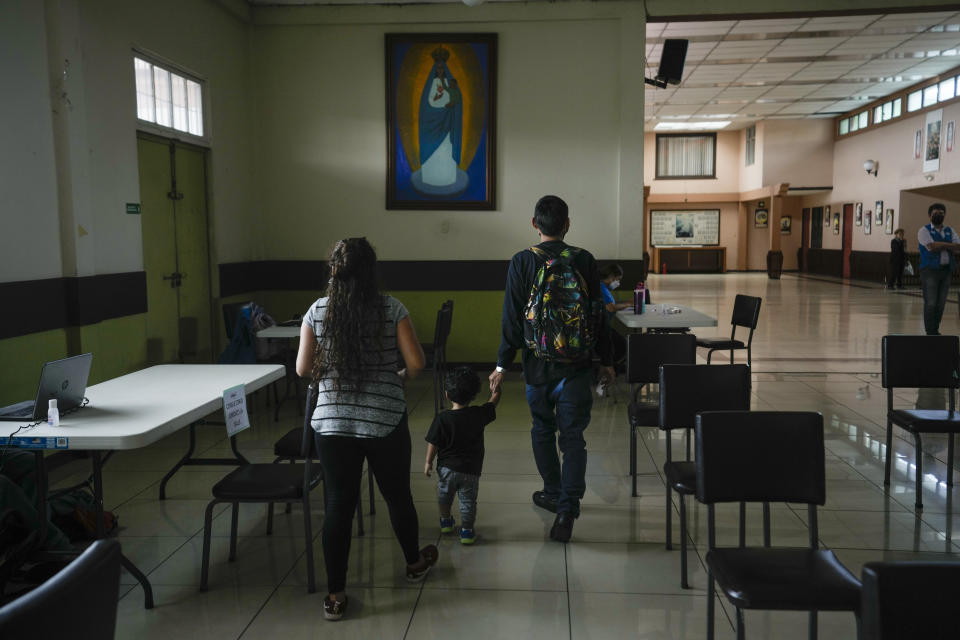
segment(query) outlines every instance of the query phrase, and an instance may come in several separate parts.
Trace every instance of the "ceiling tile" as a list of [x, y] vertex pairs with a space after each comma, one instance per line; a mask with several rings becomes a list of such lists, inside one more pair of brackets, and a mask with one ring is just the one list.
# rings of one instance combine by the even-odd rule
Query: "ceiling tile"
[[815, 91], [808, 94], [807, 98], [818, 98], [822, 97], [833, 98], [839, 98], [851, 96], [865, 88], [864, 84], [844, 83], [834, 82], [836, 83], [830, 83]]
[[858, 67], [863, 63], [854, 61], [831, 61], [827, 62], [815, 62], [805, 67], [796, 73], [790, 79], [794, 81], [803, 80], [818, 80], [831, 81], [841, 76], [856, 67]]
[[781, 85], [775, 86], [767, 92], [763, 94], [763, 98], [768, 99], [797, 99], [809, 95], [824, 86], [817, 83], [813, 85]]
[[772, 19], [746, 20], [740, 21], [731, 29], [731, 33], [738, 34], [753, 34], [784, 33], [794, 31], [807, 21], [805, 18], [795, 18], [791, 19]]
[[954, 12], [931, 12], [927, 13], [893, 14], [884, 16], [871, 27], [884, 28], [891, 28], [898, 27], [902, 28], [917, 27], [927, 27], [943, 23], [957, 14]]
[[800, 27], [798, 31], [830, 31], [843, 30], [862, 29], [874, 22], [882, 16], [876, 15], [868, 16], [837, 16], [812, 18]]
[[678, 105], [675, 104], [671, 105], [665, 105], [659, 108], [656, 115], [661, 116], [669, 115], [673, 116], [684, 115], [691, 115], [699, 109], [696, 105]]
[[784, 40], [772, 51], [768, 55], [768, 57], [787, 57], [810, 56], [818, 56], [823, 55], [830, 50], [846, 40], [846, 38], [840, 37], [824, 37], [820, 38], [788, 38]]
[[780, 40], [762, 40], [758, 41], [727, 41], [718, 43], [710, 54], [710, 59], [728, 59], [753, 58], [762, 57], [781, 42]]
[[678, 88], [669, 101], [674, 104], [703, 104], [709, 101], [720, 92], [720, 88]]
[[663, 37], [669, 37], [671, 38], [689, 36], [718, 35], [726, 34], [736, 23], [736, 21], [709, 21], [705, 22], [678, 22], [668, 23], [663, 32]]
[[778, 114], [793, 114], [804, 115], [824, 111], [828, 109], [833, 102], [828, 101], [813, 101], [809, 102], [798, 102], [785, 106]]
[[875, 59], [862, 64], [843, 76], [845, 77], [852, 78], [876, 78], [890, 75], [894, 75], [916, 64], [918, 60], [912, 59], [899, 59]]
[[762, 87], [731, 87], [723, 90], [720, 94], [716, 96], [715, 100], [753, 100], [759, 97], [768, 91], [769, 87], [764, 86]]
[[755, 116], [762, 116], [774, 113], [786, 107], [789, 103], [779, 103], [754, 103], [744, 106], [738, 113], [742, 115]]
[[703, 106], [697, 111], [697, 115], [734, 115], [741, 109], [742, 105], [738, 104], [734, 105], [726, 104], [709, 104]]
[[770, 81], [782, 81], [789, 78], [809, 64], [801, 61], [794, 63], [759, 63], [753, 66], [744, 76], [744, 80], [749, 82]]
[[855, 36], [850, 38], [830, 51], [831, 55], [873, 55], [889, 51], [907, 40], [910, 35]]
[[865, 108], [868, 103], [864, 101], [852, 100], [842, 100], [830, 104], [824, 111], [836, 112], [840, 113]]
[[734, 81], [750, 68], [753, 65], [747, 64], [738, 64], [734, 65], [706, 65], [700, 66], [693, 70], [685, 80], [694, 83], [715, 83], [730, 82]]

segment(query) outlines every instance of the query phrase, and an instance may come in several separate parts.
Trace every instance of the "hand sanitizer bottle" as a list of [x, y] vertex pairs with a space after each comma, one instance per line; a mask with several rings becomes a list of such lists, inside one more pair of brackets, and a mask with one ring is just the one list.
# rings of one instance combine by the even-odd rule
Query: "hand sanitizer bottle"
[[59, 412], [57, 405], [57, 399], [54, 398], [49, 400], [48, 405], [48, 409], [47, 424], [54, 427], [59, 426], [60, 419]]

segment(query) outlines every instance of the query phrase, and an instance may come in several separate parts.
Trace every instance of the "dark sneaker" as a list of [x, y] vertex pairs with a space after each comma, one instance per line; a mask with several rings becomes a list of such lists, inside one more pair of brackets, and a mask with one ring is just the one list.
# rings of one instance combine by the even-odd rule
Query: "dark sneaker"
[[461, 544], [466, 545], [471, 545], [475, 543], [476, 539], [476, 533], [474, 529], [465, 529], [461, 528], [460, 533], [460, 540]]
[[568, 542], [571, 537], [575, 517], [568, 512], [562, 512], [557, 515], [550, 532], [550, 539], [564, 543]]
[[557, 498], [549, 496], [543, 491], [535, 491], [532, 496], [533, 504], [552, 513], [557, 513]]
[[420, 553], [424, 563], [420, 568], [415, 568], [411, 565], [407, 565], [406, 573], [406, 577], [409, 582], [419, 582], [423, 580], [429, 572], [432, 567], [436, 564], [439, 554], [437, 547], [431, 544], [421, 549]]
[[324, 618], [333, 621], [341, 619], [347, 607], [347, 599], [345, 596], [344, 601], [331, 600], [329, 596], [324, 599]]
[[440, 517], [440, 530], [442, 534], [449, 534], [454, 532], [455, 522], [454, 518], [444, 518]]

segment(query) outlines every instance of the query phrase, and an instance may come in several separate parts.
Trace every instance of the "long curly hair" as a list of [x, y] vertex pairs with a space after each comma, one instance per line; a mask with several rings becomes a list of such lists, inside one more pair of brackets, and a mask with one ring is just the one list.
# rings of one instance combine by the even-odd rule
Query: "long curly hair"
[[369, 372], [364, 365], [377, 362], [382, 349], [385, 313], [382, 295], [377, 284], [375, 250], [364, 237], [343, 239], [335, 245], [329, 260], [330, 278], [327, 290], [327, 303], [321, 331], [315, 350], [312, 377], [316, 380], [330, 376], [338, 398], [344, 389], [359, 390], [365, 385]]

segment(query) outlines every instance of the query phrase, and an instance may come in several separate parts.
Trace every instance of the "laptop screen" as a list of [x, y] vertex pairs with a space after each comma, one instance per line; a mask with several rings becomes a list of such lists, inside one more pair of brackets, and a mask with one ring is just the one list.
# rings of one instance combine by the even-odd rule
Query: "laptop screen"
[[92, 361], [92, 352], [45, 363], [41, 375], [34, 411], [34, 419], [40, 420], [46, 417], [49, 399], [56, 398], [58, 408], [61, 413], [79, 406], [83, 402]]

